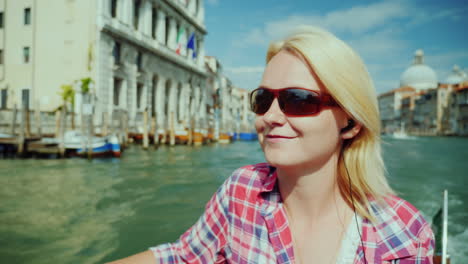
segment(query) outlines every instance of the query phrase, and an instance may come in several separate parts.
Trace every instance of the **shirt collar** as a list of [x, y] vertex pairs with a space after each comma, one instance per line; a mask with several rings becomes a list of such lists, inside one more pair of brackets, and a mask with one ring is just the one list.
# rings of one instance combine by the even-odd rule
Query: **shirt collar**
[[277, 182], [277, 173], [276, 168], [268, 165], [268, 167], [269, 171], [264, 179], [263, 178], [261, 192], [269, 192], [273, 191]]
[[[416, 249], [414, 245], [412, 233], [395, 211], [387, 202], [381, 202], [371, 198], [369, 203], [369, 207], [375, 217], [375, 221], [371, 222], [365, 218], [365, 225], [370, 226], [370, 232], [363, 236], [363, 240], [367, 242], [375, 242], [378, 248], [376, 254], [380, 255], [382, 260], [390, 260], [403, 258], [416, 255]], [[270, 171], [265, 171], [265, 176], [262, 180], [261, 193], [268, 193], [268, 195], [279, 196], [274, 190], [277, 188], [277, 173], [276, 168], [266, 164], [268, 166], [261, 168]], [[273, 204], [280, 201], [280, 197], [275, 198], [271, 197], [266, 205], [265, 203], [262, 209], [263, 214], [270, 214], [278, 208], [268, 208]]]

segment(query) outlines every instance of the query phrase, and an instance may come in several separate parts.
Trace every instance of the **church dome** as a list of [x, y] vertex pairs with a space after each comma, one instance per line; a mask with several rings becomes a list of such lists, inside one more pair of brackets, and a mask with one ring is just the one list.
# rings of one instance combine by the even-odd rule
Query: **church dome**
[[438, 83], [437, 76], [434, 70], [430, 67], [424, 64], [424, 54], [422, 50], [418, 50], [415, 52], [415, 56], [414, 63], [401, 75], [400, 82], [400, 87], [409, 86], [414, 88], [418, 90], [423, 90], [433, 88], [438, 88]]
[[448, 77], [445, 82], [445, 83], [450, 84], [456, 84], [461, 83], [466, 80], [467, 76], [465, 72], [461, 71], [459, 67], [456, 64], [453, 68], [452, 72]]

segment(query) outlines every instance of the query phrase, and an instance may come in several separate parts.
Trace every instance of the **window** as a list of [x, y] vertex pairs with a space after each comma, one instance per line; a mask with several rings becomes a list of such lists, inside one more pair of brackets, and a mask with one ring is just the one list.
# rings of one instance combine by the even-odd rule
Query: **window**
[[0, 49], [0, 65], [3, 65], [4, 63], [4, 58], [3, 49]]
[[142, 56], [143, 56], [141, 52], [138, 52], [136, 59], [137, 70], [140, 71], [142, 70]]
[[169, 31], [170, 23], [170, 17], [166, 16], [165, 23], [166, 21], [165, 26], [165, 44], [168, 45], [169, 43], [169, 33], [170, 29]]
[[137, 109], [140, 109], [142, 104], [142, 100], [143, 88], [143, 84], [139, 83], [137, 85]]
[[133, 15], [134, 21], [134, 28], [137, 29], [138, 29], [139, 24], [139, 20], [140, 10], [141, 0], [135, 0], [134, 3], [134, 17]]
[[30, 58], [30, 47], [24, 47], [23, 50], [23, 62], [27, 64], [28, 62], [29, 64]]
[[157, 12], [156, 8], [153, 7], [152, 10], [152, 22], [151, 26], [152, 24], [151, 30], [153, 39], [154, 38], [156, 38], [156, 33], [157, 17]]
[[114, 78], [113, 96], [113, 102], [114, 106], [119, 106], [120, 102], [120, 94], [122, 83], [122, 79], [116, 78]]
[[29, 108], [29, 100], [30, 102], [29, 93], [29, 89], [22, 89], [22, 105], [27, 111]]
[[4, 13], [2, 12], [0, 12], [0, 28], [3, 28], [4, 26]]
[[30, 25], [31, 23], [31, 8], [25, 8], [24, 11], [24, 25]]
[[112, 19], [113, 18], [117, 17], [117, 0], [111, 0], [110, 10], [111, 14]]
[[2, 89], [1, 92], [1, 102], [0, 109], [6, 109], [7, 107], [7, 89]]
[[114, 47], [112, 52], [114, 59], [114, 64], [118, 65], [119, 63], [120, 65], [121, 48], [121, 44], [119, 42], [115, 42]]

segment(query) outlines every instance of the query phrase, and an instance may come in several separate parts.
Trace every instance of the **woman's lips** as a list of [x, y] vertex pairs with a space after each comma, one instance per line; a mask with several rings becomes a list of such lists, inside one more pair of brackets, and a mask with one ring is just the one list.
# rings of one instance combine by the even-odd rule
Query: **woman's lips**
[[266, 141], [273, 143], [280, 142], [290, 139], [294, 139], [296, 137], [292, 137], [280, 135], [266, 135]]

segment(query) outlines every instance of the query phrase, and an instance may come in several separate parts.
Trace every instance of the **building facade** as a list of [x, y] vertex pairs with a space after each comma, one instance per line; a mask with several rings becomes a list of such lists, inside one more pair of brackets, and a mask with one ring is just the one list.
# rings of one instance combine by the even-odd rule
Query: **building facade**
[[[381, 119], [382, 125], [385, 133], [390, 133], [400, 129], [402, 120], [407, 118], [408, 115], [406, 107], [409, 105], [404, 104], [403, 98], [407, 97], [415, 92], [415, 89], [411, 87], [401, 87], [388, 92], [382, 94], [378, 96], [379, 108]], [[405, 116], [405, 118], [401, 117]]]
[[457, 66], [454, 67], [452, 72], [445, 81], [439, 83], [435, 71], [424, 63], [424, 54], [422, 50], [418, 50], [415, 54], [414, 62], [402, 75], [400, 81], [400, 88], [379, 95], [378, 99], [382, 125], [382, 131], [385, 133], [392, 133], [403, 128], [411, 134], [422, 135], [467, 135], [465, 124], [468, 119], [465, 115], [465, 95], [465, 88], [468, 82], [467, 74]]
[[142, 112], [146, 110], [155, 118], [158, 133], [165, 133], [169, 128], [173, 131], [184, 130], [192, 123], [197, 125], [199, 130], [206, 126], [207, 110], [207, 75], [204, 59], [204, 38], [205, 34], [203, 0], [88, 0], [72, 1], [52, 0], [46, 1], [24, 0], [0, 0], [0, 86], [1, 106], [8, 109], [16, 105], [31, 109], [38, 108], [44, 111], [52, 111], [64, 103], [59, 95], [61, 84], [73, 84], [76, 90], [75, 113], [79, 111], [82, 90], [77, 80], [89, 77], [92, 81], [90, 93], [96, 98], [93, 106], [94, 118], [97, 125], [105, 121], [104, 112], [111, 121], [123, 112], [128, 114], [129, 125], [137, 132], [141, 129]]

